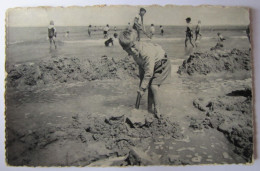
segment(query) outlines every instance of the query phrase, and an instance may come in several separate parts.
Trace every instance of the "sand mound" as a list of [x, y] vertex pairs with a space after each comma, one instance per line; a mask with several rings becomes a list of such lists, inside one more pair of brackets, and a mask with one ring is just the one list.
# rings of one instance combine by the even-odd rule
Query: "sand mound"
[[185, 59], [183, 63], [178, 69], [177, 73], [182, 74], [194, 75], [195, 74], [202, 74], [206, 75], [213, 72], [217, 72], [226, 71], [233, 72], [243, 70], [251, 70], [251, 66], [250, 51], [248, 50], [240, 50], [236, 49], [230, 50], [219, 50], [221, 47], [217, 44], [211, 51], [207, 52], [195, 52], [192, 54], [190, 56], [186, 61]]
[[116, 78], [117, 79], [125, 79], [130, 77], [137, 78], [137, 67], [133, 60], [129, 57], [126, 57], [117, 61], [112, 58], [106, 57], [108, 56], [104, 56], [96, 59], [91, 59], [81, 60], [74, 57], [70, 58], [64, 57], [59, 57], [41, 61], [37, 63], [29, 63], [21, 64], [17, 65], [7, 66], [7, 71], [8, 75], [6, 79], [7, 81], [7, 87], [13, 87], [21, 89], [36, 87], [40, 87], [47, 84], [51, 84], [67, 82], [83, 81], [88, 80], [88, 81], [97, 80]]
[[252, 161], [253, 147], [253, 137], [252, 114], [252, 98], [251, 89], [247, 88], [246, 89], [233, 91], [225, 96], [216, 98], [206, 99], [198, 98], [193, 101], [193, 105], [205, 114], [205, 118], [199, 121], [193, 118], [191, 121], [190, 127], [194, 129], [199, 129], [211, 127], [223, 133], [231, 143], [235, 145], [235, 150], [233, 151], [243, 157], [246, 161], [250, 162]]
[[[17, 148], [11, 148], [7, 151], [8, 163], [17, 166], [25, 165], [32, 166], [39, 166], [37, 158], [31, 157], [36, 153], [40, 153], [47, 150], [50, 152], [60, 147], [60, 144], [71, 144], [70, 148], [74, 149], [70, 153], [72, 156], [68, 162], [64, 158], [54, 158], [51, 165], [68, 166], [84, 166], [88, 165], [93, 166], [101, 166], [99, 165], [114, 166], [141, 165], [151, 165], [157, 164], [155, 160], [159, 160], [158, 155], [152, 153], [151, 155], [145, 154], [145, 152], [149, 147], [151, 141], [157, 141], [160, 136], [175, 138], [181, 137], [180, 131], [180, 126], [176, 123], [170, 121], [166, 118], [160, 120], [154, 119], [151, 124], [133, 128], [125, 121], [126, 119], [125, 115], [106, 118], [106, 117], [91, 116], [88, 114], [74, 114], [68, 123], [57, 125], [47, 125], [42, 128], [38, 127], [35, 129], [22, 132], [19, 130], [7, 128], [8, 141], [8, 145], [13, 146], [17, 146]], [[63, 145], [64, 151], [64, 156], [69, 155], [65, 153], [68, 151]], [[44, 162], [39, 165], [44, 167]], [[165, 160], [166, 164], [169, 160]], [[12, 151], [14, 149], [17, 151]]]

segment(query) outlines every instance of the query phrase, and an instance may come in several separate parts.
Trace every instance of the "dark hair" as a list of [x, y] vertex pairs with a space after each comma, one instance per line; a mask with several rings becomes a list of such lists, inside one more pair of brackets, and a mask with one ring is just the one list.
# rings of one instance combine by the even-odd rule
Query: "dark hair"
[[154, 26], [154, 24], [151, 24], [151, 26]]
[[89, 27], [92, 27], [90, 24]]
[[140, 13], [142, 11], [146, 12], [146, 9], [142, 8], [140, 8]]
[[186, 19], [187, 22], [190, 22], [191, 20], [190, 16], [189, 18], [188, 16]]
[[162, 25], [159, 26], [162, 27]]
[[116, 33], [114, 33], [114, 37], [117, 38], [118, 34]]
[[106, 26], [109, 27], [108, 23]]

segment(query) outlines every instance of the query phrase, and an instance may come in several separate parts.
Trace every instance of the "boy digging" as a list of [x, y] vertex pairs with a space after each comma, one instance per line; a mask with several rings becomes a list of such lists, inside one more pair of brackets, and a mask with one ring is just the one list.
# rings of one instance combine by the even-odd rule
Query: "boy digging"
[[152, 105], [154, 105], [154, 109], [153, 111], [156, 118], [160, 118], [161, 114], [159, 110], [159, 87], [170, 77], [171, 71], [171, 67], [170, 62], [167, 58], [165, 51], [159, 45], [145, 42], [136, 41], [137, 35], [133, 30], [126, 30], [121, 32], [119, 36], [119, 42], [122, 47], [129, 55], [133, 56], [134, 59], [139, 66], [139, 72], [140, 82], [138, 92], [142, 97], [147, 88], [148, 90], [148, 112], [152, 112]]
[[139, 14], [135, 16], [134, 21], [133, 29], [136, 30], [137, 34], [137, 41], [140, 41], [140, 32], [142, 31], [146, 34], [145, 30], [144, 23], [143, 19], [146, 12], [147, 11], [143, 8], [140, 8]]

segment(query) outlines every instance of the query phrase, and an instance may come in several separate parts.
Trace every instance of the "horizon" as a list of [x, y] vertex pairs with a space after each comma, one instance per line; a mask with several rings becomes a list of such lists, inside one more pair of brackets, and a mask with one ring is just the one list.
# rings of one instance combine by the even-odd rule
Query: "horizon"
[[[249, 25], [244, 24], [246, 25], [201, 25], [201, 27], [245, 27]], [[87, 27], [90, 25], [53, 25], [56, 27]], [[41, 26], [7, 26], [6, 24], [6, 28], [9, 27], [14, 27], [12, 28], [17, 27], [23, 28], [27, 27], [26, 28], [30, 27], [34, 28], [35, 27], [35, 28], [40, 27], [48, 27], [48, 25]], [[161, 25], [165, 27], [171, 26], [178, 27], [186, 27], [186, 25]], [[118, 27], [122, 27], [127, 26], [127, 24], [125, 25], [110, 25], [110, 27], [114, 26]], [[93, 27], [94, 26], [98, 26], [96, 27], [105, 26], [106, 24], [102, 25], [92, 25], [92, 29]], [[160, 25], [154, 25], [155, 27]], [[192, 24], [195, 26], [196, 26], [196, 24]], [[151, 26], [149, 25], [144, 25], [147, 26]]]
[[[48, 26], [50, 21], [53, 20], [56, 26], [80, 26], [97, 25], [101, 26], [110, 23], [110, 25], [127, 25], [128, 21], [132, 24], [135, 16], [138, 15], [140, 6], [104, 6], [102, 7], [94, 6], [92, 7], [70, 7], [66, 8], [58, 7], [41, 7], [8, 9], [6, 16], [6, 25], [14, 27], [31, 27], [29, 26], [41, 27]], [[249, 18], [249, 9], [242, 7], [229, 7], [201, 6], [197, 7], [187, 6], [148, 6], [144, 8], [148, 11], [147, 12], [144, 17], [144, 24], [148, 25], [152, 23], [156, 25], [170, 25], [181, 26], [186, 24], [185, 19], [191, 16], [193, 25], [197, 24], [198, 19], [202, 21], [201, 25], [247, 25], [250, 23]]]

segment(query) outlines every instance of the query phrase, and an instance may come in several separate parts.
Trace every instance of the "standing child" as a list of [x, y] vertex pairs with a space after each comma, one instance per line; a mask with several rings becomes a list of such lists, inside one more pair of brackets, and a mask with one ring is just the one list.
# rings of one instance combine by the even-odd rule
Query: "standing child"
[[93, 26], [89, 25], [88, 28], [88, 34], [90, 38], [91, 36], [91, 27]]
[[146, 12], [147, 11], [143, 8], [140, 8], [139, 14], [135, 16], [134, 21], [133, 29], [136, 30], [137, 34], [137, 41], [140, 41], [140, 33], [142, 30], [145, 34], [144, 20], [143, 22], [144, 19], [143, 19]]
[[121, 32], [119, 36], [119, 42], [122, 47], [129, 55], [133, 56], [134, 59], [139, 66], [139, 72], [140, 82], [138, 91], [142, 97], [148, 88], [148, 111], [152, 111], [152, 107], [154, 104], [154, 109], [153, 111], [156, 118], [160, 118], [161, 114], [159, 110], [159, 94], [160, 96], [159, 88], [162, 84], [166, 82], [166, 79], [170, 77], [171, 71], [171, 67], [170, 62], [167, 58], [165, 51], [159, 45], [151, 43], [146, 42], [142, 42], [136, 41], [136, 37], [137, 37], [136, 33], [132, 30], [126, 30]]
[[160, 33], [162, 37], [164, 33], [164, 31], [163, 26], [161, 24], [160, 27]]
[[50, 25], [48, 27], [48, 34], [50, 45], [50, 49], [52, 46], [52, 42], [54, 45], [56, 50], [56, 46], [55, 39], [57, 35], [56, 29], [55, 29], [54, 25], [54, 21], [50, 21]]
[[193, 34], [192, 35], [191, 22], [191, 18], [189, 17], [187, 18], [186, 19], [187, 26], [186, 29], [186, 34], [185, 43], [185, 47], [187, 47], [187, 41], [189, 40], [191, 45], [192, 45], [193, 48], [194, 46], [192, 42]]
[[104, 27], [103, 34], [104, 34], [104, 38], [107, 38], [108, 37], [109, 25], [108, 24]]
[[151, 24], [150, 31], [150, 38], [152, 38], [155, 32], [155, 29], [154, 24]]
[[65, 35], [65, 39], [66, 37], [68, 40], [69, 36], [69, 31], [66, 31]]
[[200, 37], [203, 35], [200, 34], [201, 26], [201, 22], [202, 21], [198, 20], [198, 23], [195, 30], [195, 40], [196, 42], [199, 35]]
[[127, 30], [131, 30], [131, 25], [129, 21], [127, 28], [125, 29]]

